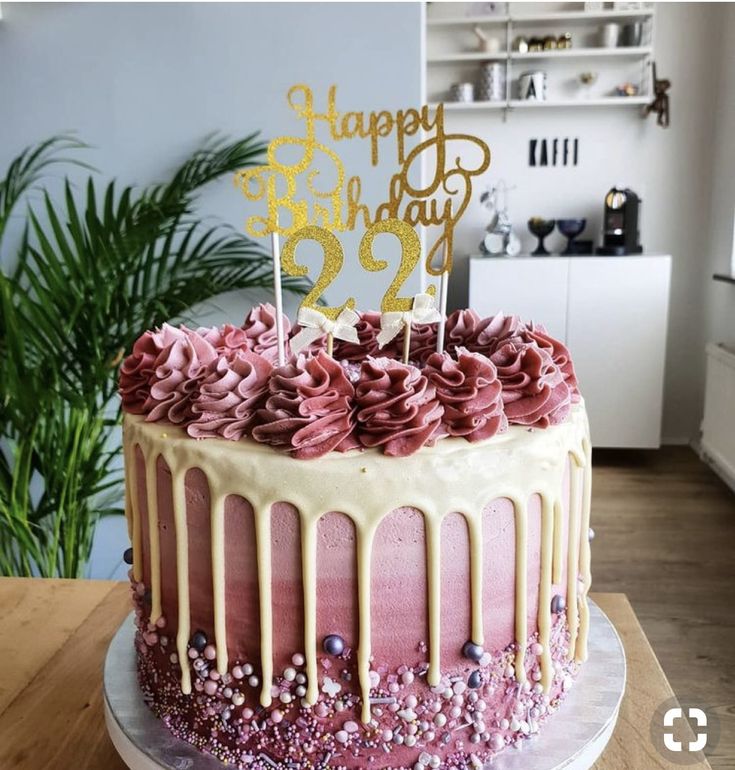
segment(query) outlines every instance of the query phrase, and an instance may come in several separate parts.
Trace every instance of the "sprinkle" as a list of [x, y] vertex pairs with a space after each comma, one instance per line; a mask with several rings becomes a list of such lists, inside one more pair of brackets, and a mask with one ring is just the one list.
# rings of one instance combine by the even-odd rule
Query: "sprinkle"
[[344, 639], [340, 636], [336, 634], [330, 634], [325, 637], [323, 641], [323, 651], [329, 655], [336, 656], [340, 655], [344, 652], [345, 646]]
[[322, 691], [330, 697], [334, 697], [341, 691], [342, 687], [339, 683], [333, 680], [329, 677], [325, 675], [322, 687]]
[[271, 767], [277, 769], [277, 764], [268, 756], [264, 753], [260, 752], [257, 757]]
[[395, 697], [374, 697], [369, 700], [370, 704], [380, 705], [384, 705], [393, 704], [397, 702]]

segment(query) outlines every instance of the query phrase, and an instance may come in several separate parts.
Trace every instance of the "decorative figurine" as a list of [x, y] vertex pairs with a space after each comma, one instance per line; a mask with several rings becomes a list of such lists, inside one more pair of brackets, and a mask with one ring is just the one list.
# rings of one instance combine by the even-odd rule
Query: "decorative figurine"
[[[513, 257], [519, 255], [521, 248], [520, 240], [513, 230], [508, 211], [508, 193], [511, 188], [501, 179], [497, 184], [491, 186], [481, 194], [480, 201], [488, 210], [491, 214], [491, 219], [486, 229], [486, 233], [479, 245], [480, 251], [487, 256], [506, 256]], [[499, 202], [502, 193], [502, 206]]]
[[652, 103], [646, 106], [645, 111], [646, 116], [652, 113], [657, 114], [657, 124], [662, 127], [667, 128], [670, 124], [670, 107], [669, 96], [667, 92], [671, 86], [671, 81], [667, 79], [657, 79], [656, 65], [654, 61], [653, 68], [653, 77], [654, 99]]

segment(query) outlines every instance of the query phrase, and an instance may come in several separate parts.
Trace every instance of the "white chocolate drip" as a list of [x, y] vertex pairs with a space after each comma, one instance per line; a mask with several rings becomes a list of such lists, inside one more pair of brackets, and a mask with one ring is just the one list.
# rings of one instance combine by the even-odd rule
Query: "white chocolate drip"
[[[185, 473], [179, 473], [172, 477], [173, 509], [176, 535], [178, 612], [177, 652], [181, 669], [181, 686], [183, 694], [190, 694], [192, 689], [188, 657], [188, 644], [190, 633], [190, 610], [188, 526], [187, 522], [185, 492]], [[160, 558], [157, 553], [153, 558]]]
[[219, 497], [211, 500], [211, 540], [212, 562], [214, 623], [217, 671], [221, 676], [227, 672], [228, 664], [226, 622], [225, 560], [225, 498]]
[[161, 616], [160, 550], [158, 518], [157, 469], [158, 452], [150, 450], [144, 452], [146, 475], [147, 511], [149, 544], [151, 556], [150, 567], [151, 595], [151, 605], [150, 622], [155, 623]]
[[589, 617], [588, 595], [591, 584], [591, 553], [589, 537], [591, 506], [591, 471], [592, 467], [591, 454], [591, 447], [589, 439], [585, 438], [583, 443], [585, 457], [581, 537], [581, 541], [579, 553], [579, 569], [583, 585], [583, 591], [580, 603], [580, 613], [579, 634], [577, 642], [576, 656], [577, 662], [584, 662], [588, 656]]
[[[300, 519], [304, 613], [304, 648], [308, 681], [306, 703], [315, 704], [319, 693], [317, 662], [317, 524], [322, 515], [336, 510], [352, 518], [356, 530], [359, 637], [357, 659], [363, 722], [370, 722], [371, 594], [372, 544], [383, 517], [400, 508], [413, 508], [423, 512], [426, 543], [429, 634], [428, 684], [434, 686], [441, 680], [441, 526], [446, 514], [460, 512], [467, 522], [470, 547], [471, 627], [473, 642], [483, 645], [483, 512], [491, 501], [505, 497], [513, 503], [515, 527], [515, 671], [518, 682], [526, 682], [528, 505], [534, 493], [541, 498], [541, 553], [538, 620], [543, 688], [549, 689], [553, 673], [549, 651], [551, 585], [561, 580], [563, 485], [565, 470], [569, 467], [570, 481], [567, 616], [571, 636], [570, 657], [585, 657], [589, 617], [585, 601], [589, 583], [589, 544], [584, 536], [580, 547], [580, 525], [589, 526], [590, 452], [585, 409], [580, 403], [565, 424], [537, 431], [517, 426], [487, 441], [471, 444], [459, 439], [446, 439], [407, 458], [389, 458], [374, 450], [326, 455], [317, 466], [249, 441], [193, 440], [178, 428], [147, 423], [141, 417], [125, 415], [128, 513], [134, 546], [134, 576], [142, 578], [141, 529], [135, 457], [139, 446], [145, 459], [153, 620], [160, 616], [160, 565], [156, 473], [157, 457], [162, 457], [171, 472], [176, 535], [178, 608], [177, 652], [181, 666], [181, 691], [191, 693], [188, 645], [191, 629], [185, 477], [188, 470], [199, 467], [205, 473], [210, 493], [213, 604], [217, 670], [223, 675], [228, 668], [225, 560], [225, 501], [230, 494], [247, 498], [254, 511], [260, 615], [261, 705], [272, 705], [273, 647], [271, 508], [277, 502], [288, 502], [297, 509]], [[584, 469], [583, 511], [580, 507], [578, 475]], [[577, 590], [578, 569], [585, 587], [581, 597]]]
[[570, 637], [568, 660], [574, 659], [578, 629], [578, 608], [577, 597], [578, 569], [579, 523], [580, 519], [579, 512], [580, 503], [579, 498], [579, 478], [580, 468], [573, 458], [570, 468], [570, 487], [567, 574], [567, 621]]
[[539, 642], [543, 648], [541, 658], [541, 683], [545, 692], [549, 691], [553, 676], [550, 648], [551, 618], [551, 596], [554, 514], [554, 502], [544, 494], [541, 498], [541, 538], [540, 561], [540, 573], [538, 601], [538, 617], [537, 622], [539, 633]]

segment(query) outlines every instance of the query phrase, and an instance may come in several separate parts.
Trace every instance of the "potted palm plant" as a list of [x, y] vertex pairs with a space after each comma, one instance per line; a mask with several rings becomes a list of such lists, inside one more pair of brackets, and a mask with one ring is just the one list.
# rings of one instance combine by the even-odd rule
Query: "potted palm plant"
[[[0, 183], [0, 323], [0, 574], [81, 577], [90, 553], [95, 525], [103, 516], [122, 512], [117, 375], [122, 356], [142, 331], [184, 314], [191, 306], [228, 290], [272, 285], [271, 255], [243, 234], [224, 225], [205, 223], [195, 211], [198, 194], [205, 185], [236, 170], [261, 163], [266, 145], [254, 134], [235, 140], [209, 139], [163, 183], [143, 188], [119, 187], [113, 180], [102, 185], [91, 170], [85, 187], [79, 189], [65, 176], [60, 195], [54, 195], [40, 184], [52, 164], [81, 162], [85, 145], [70, 136], [58, 136], [26, 149], [12, 161]], [[20, 244], [9, 255], [5, 238], [12, 215], [26, 218]], [[303, 280], [285, 277], [284, 288], [298, 293], [307, 289]]]

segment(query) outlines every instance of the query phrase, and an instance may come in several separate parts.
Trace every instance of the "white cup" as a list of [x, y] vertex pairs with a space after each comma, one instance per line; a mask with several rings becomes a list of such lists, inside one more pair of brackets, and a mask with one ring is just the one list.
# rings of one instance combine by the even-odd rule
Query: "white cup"
[[613, 23], [608, 23], [603, 25], [600, 31], [600, 39], [602, 47], [609, 48], [617, 47], [618, 45], [621, 29], [619, 24]]

